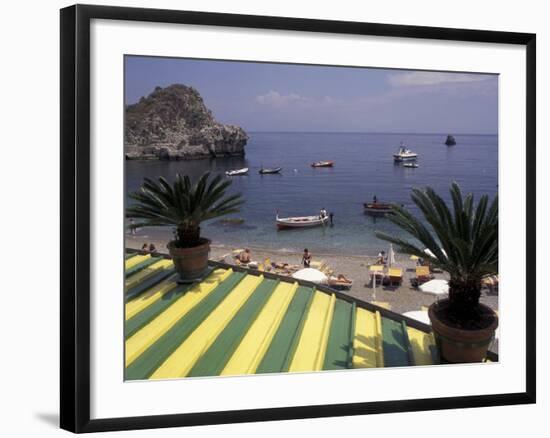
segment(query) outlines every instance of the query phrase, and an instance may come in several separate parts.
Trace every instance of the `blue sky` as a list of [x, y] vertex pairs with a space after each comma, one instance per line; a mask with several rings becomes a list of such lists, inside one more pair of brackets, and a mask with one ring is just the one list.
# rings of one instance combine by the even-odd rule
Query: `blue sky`
[[240, 125], [247, 131], [301, 131], [431, 133], [465, 133], [496, 134], [498, 130], [498, 76], [492, 75], [361, 68], [296, 65], [128, 56], [126, 60], [126, 103], [133, 103], [152, 92], [155, 87], [179, 83], [197, 88], [218, 122]]

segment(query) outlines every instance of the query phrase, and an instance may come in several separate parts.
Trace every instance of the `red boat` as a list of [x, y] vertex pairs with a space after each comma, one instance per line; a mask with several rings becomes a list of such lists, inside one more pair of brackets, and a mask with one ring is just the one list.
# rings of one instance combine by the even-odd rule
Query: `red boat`
[[364, 207], [365, 213], [375, 215], [384, 215], [392, 212], [392, 204], [373, 202], [371, 203], [363, 203]]
[[334, 161], [318, 161], [313, 163], [312, 162], [311, 167], [317, 168], [315, 167], [333, 167], [334, 165]]

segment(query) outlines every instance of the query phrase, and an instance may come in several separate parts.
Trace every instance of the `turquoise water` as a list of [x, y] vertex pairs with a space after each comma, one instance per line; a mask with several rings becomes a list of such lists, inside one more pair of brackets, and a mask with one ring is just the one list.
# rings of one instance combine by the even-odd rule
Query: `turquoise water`
[[[405, 205], [416, 211], [410, 199], [411, 188], [429, 185], [445, 198], [449, 199], [448, 189], [451, 181], [457, 181], [465, 192], [472, 192], [478, 197], [482, 194], [496, 195], [498, 188], [498, 137], [489, 135], [455, 135], [458, 145], [451, 147], [444, 146], [446, 135], [340, 133], [253, 133], [246, 148], [246, 158], [223, 158], [174, 162], [154, 161], [148, 162], [126, 161], [127, 190], [133, 191], [138, 189], [144, 177], [156, 178], [161, 175], [171, 180], [177, 172], [197, 177], [207, 170], [223, 174], [227, 170], [249, 166], [249, 175], [232, 178], [231, 192], [241, 192], [245, 201], [240, 213], [230, 216], [245, 219], [241, 225], [225, 225], [216, 220], [203, 224], [203, 235], [212, 239], [215, 244], [261, 247], [277, 250], [301, 251], [305, 247], [321, 252], [357, 254], [375, 254], [388, 245], [374, 236], [375, 230], [401, 234], [399, 230], [386, 219], [364, 215], [362, 204], [376, 195], [380, 202], [393, 202]], [[334, 213], [334, 227], [277, 231], [275, 224], [276, 209], [283, 216], [310, 215], [317, 214], [322, 207]], [[407, 168], [394, 164], [392, 156], [402, 140], [419, 155], [418, 168]], [[262, 165], [266, 167], [282, 166], [282, 175], [259, 175], [258, 170]], [[170, 239], [171, 229], [148, 229], [148, 235]], [[335, 160], [334, 168], [311, 168], [310, 163], [319, 160]]]

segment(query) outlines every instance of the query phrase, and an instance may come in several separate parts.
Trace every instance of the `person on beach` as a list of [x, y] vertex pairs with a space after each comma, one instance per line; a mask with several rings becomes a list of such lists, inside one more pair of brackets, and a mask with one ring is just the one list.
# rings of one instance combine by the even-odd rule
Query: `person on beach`
[[133, 218], [130, 218], [130, 226], [129, 224], [130, 232], [133, 236], [134, 235], [136, 234], [136, 230], [135, 223]]
[[250, 248], [245, 248], [244, 251], [241, 252], [238, 257], [238, 261], [244, 264], [247, 264], [251, 262]]
[[384, 265], [386, 264], [386, 260], [385, 253], [386, 252], [382, 251], [378, 253], [376, 265]]
[[152, 242], [149, 246], [149, 254], [151, 254], [151, 256], [157, 256], [158, 254], [158, 252], [154, 244]]
[[147, 243], [144, 243], [141, 248], [140, 253], [141, 255], [145, 255], [149, 253], [149, 248]]
[[312, 255], [311, 254], [308, 250], [306, 247], [304, 250], [302, 261], [304, 268], [308, 268], [310, 267]]

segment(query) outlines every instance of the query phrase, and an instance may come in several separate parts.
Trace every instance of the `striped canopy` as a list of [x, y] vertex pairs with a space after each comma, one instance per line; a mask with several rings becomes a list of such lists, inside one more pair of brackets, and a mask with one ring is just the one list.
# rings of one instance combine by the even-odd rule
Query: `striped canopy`
[[129, 254], [126, 259], [125, 310], [125, 376], [127, 380], [158, 379], [203, 376], [315, 371], [372, 367], [422, 365], [437, 363], [434, 339], [431, 332], [409, 326], [395, 314], [336, 293], [324, 286], [314, 288], [302, 284], [300, 280], [253, 271], [217, 264], [203, 281], [188, 285], [179, 285], [171, 260]]

